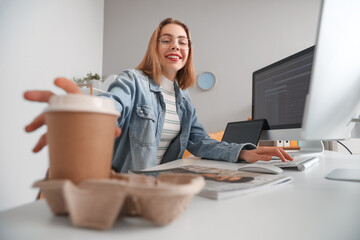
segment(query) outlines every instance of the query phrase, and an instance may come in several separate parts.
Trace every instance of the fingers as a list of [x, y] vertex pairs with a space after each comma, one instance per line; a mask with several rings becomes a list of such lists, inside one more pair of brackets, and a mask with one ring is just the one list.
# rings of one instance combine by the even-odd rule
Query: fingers
[[263, 148], [257, 149], [261, 151], [257, 152], [262, 155], [266, 155], [268, 156], [267, 159], [268, 161], [272, 159], [273, 156], [279, 157], [282, 162], [286, 162], [288, 160], [293, 160], [293, 158], [281, 148], [277, 147], [272, 147], [268, 148]]
[[56, 80], [55, 78], [54, 84], [59, 87], [66, 91], [68, 93], [75, 93], [80, 94], [82, 93], [78, 86], [72, 81], [68, 79], [64, 78], [57, 78]]
[[292, 161], [293, 159], [292, 157], [281, 148], [280, 147], [276, 147], [274, 153], [273, 157], [274, 156], [279, 157], [282, 162], [285, 162], [289, 160]]
[[270, 148], [263, 147], [265, 148], [261, 148], [252, 150], [242, 150], [239, 156], [239, 159], [245, 160], [247, 162], [252, 163], [256, 162], [260, 160], [264, 161], [268, 161], [272, 160], [272, 157], [275, 156], [280, 158], [280, 160], [284, 162], [288, 160], [293, 160], [293, 158], [281, 148], [275, 147], [268, 147]]
[[[50, 91], [44, 91], [34, 90], [32, 91], [26, 91], [24, 94], [24, 98], [30, 101], [45, 102], [49, 102], [50, 97], [55, 94]], [[68, 93], [72, 93], [81, 94], [79, 87], [72, 81], [64, 78], [58, 78], [54, 80], [54, 84], [64, 90]], [[31, 132], [39, 128], [45, 124], [45, 114], [43, 113], [37, 117], [28, 125], [24, 128], [26, 132]], [[34, 148], [33, 147], [33, 152], [36, 153], [40, 151], [43, 147], [47, 145], [47, 132], [41, 136], [41, 137]], [[117, 137], [120, 136], [121, 132], [120, 128], [117, 128], [115, 134]]]
[[24, 94], [24, 98], [27, 100], [31, 101], [44, 102], [48, 102], [51, 96], [55, 94], [49, 91], [42, 91], [34, 90], [32, 91], [26, 91]]
[[121, 135], [121, 131], [120, 127], [117, 126], [115, 132], [115, 138], [119, 137]]
[[34, 119], [30, 124], [25, 127], [25, 130], [26, 132], [30, 132], [34, 131], [39, 128], [45, 124], [45, 114], [43, 113], [41, 114]]
[[[44, 102], [48, 102], [50, 98], [50, 97], [54, 95], [55, 94], [50, 91], [45, 91], [34, 90], [30, 91], [26, 91], [24, 94], [24, 98], [27, 100], [31, 101]], [[55, 79], [54, 84], [59, 87], [66, 91], [68, 93], [76, 93], [78, 94], [82, 93], [78, 86], [72, 81], [65, 78], [59, 78]]]
[[287, 161], [283, 154], [283, 152], [286, 153], [280, 148], [275, 148], [274, 156], [279, 157], [282, 162], [286, 162]]
[[36, 145], [33, 149], [33, 152], [36, 153], [40, 151], [41, 149], [47, 145], [47, 133], [46, 133], [42, 135]]
[[288, 153], [281, 148], [279, 148], [279, 149], [282, 154], [286, 159], [287, 160], [288, 160], [292, 161], [293, 159]]

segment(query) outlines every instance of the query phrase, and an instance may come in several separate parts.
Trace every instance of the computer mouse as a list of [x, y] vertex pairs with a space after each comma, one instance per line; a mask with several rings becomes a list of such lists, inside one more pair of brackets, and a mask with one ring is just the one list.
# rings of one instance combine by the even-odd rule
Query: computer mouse
[[245, 164], [238, 168], [239, 171], [245, 171], [250, 172], [263, 173], [278, 174], [284, 171], [280, 168], [276, 166], [269, 164], [261, 164], [251, 163], [249, 164]]

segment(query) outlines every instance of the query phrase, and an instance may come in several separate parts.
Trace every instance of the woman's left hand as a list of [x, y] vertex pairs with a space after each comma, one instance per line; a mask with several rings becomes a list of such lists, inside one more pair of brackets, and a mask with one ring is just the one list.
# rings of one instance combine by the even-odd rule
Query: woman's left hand
[[277, 147], [262, 147], [262, 148], [251, 150], [242, 150], [239, 156], [239, 160], [244, 160], [249, 163], [252, 163], [256, 162], [260, 160], [264, 161], [268, 161], [272, 160], [272, 156], [279, 157], [281, 161], [285, 162], [286, 161], [292, 161], [293, 159], [292, 157], [281, 148]]
[[[32, 91], [26, 91], [24, 94], [24, 98], [30, 101], [41, 102], [48, 102], [50, 98], [54, 93], [47, 91], [40, 91], [34, 90]], [[72, 81], [64, 78], [57, 78], [54, 83], [57, 86], [61, 88], [67, 92], [67, 93], [80, 94], [82, 93], [78, 86]], [[45, 119], [45, 114], [43, 113], [38, 116], [29, 124], [25, 128], [25, 132], [32, 132], [46, 124]], [[47, 132], [41, 136], [33, 150], [34, 153], [38, 152], [42, 149], [47, 145]], [[118, 127], [116, 127], [115, 132], [115, 137], [119, 137], [121, 133], [121, 129]]]

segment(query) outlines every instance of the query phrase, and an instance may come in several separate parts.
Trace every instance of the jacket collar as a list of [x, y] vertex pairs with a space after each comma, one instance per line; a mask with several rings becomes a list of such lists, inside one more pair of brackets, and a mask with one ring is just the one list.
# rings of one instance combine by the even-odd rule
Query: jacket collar
[[149, 77], [148, 80], [149, 78], [149, 84], [150, 90], [156, 92], [160, 92], [161, 90], [160, 91], [160, 86], [153, 80], [154, 79]]
[[177, 95], [181, 101], [185, 99], [185, 97], [183, 93], [183, 90], [179, 88], [177, 80], [175, 78], [175, 83], [174, 85], [175, 91]]
[[[149, 86], [151, 91], [156, 92], [161, 92], [160, 87], [154, 80], [154, 79], [149, 77]], [[177, 95], [181, 100], [185, 99], [185, 97], [183, 93], [183, 92], [184, 91], [179, 88], [177, 80], [175, 78], [175, 81], [174, 88]]]

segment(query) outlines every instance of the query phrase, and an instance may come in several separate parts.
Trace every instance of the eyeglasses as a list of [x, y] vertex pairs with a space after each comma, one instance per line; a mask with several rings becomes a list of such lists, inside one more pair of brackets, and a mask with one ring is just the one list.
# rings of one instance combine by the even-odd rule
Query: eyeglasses
[[[175, 40], [173, 36], [169, 35], [163, 35], [158, 39], [161, 45], [165, 47], [169, 47], [173, 45]], [[185, 37], [179, 37], [177, 38], [178, 44], [180, 49], [184, 50], [188, 50], [189, 49], [191, 45], [191, 41], [187, 38]]]

